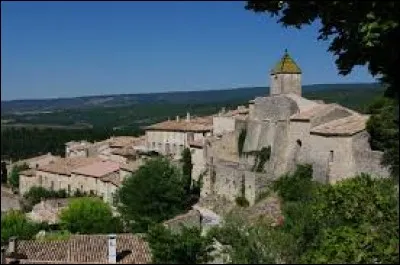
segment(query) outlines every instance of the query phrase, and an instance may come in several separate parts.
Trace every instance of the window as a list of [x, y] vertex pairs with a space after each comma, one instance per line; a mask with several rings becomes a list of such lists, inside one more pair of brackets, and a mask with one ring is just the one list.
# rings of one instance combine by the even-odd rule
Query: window
[[71, 186], [72, 185], [68, 184], [68, 189], [67, 187], [68, 193], [69, 195], [71, 192]]
[[299, 147], [303, 146], [302, 145], [302, 142], [298, 139], [296, 142]]
[[334, 152], [335, 151], [331, 150], [329, 156], [329, 162], [333, 162], [334, 158]]
[[43, 183], [42, 178], [43, 178], [42, 175], [39, 175], [39, 186], [42, 186], [42, 181]]
[[54, 190], [54, 181], [51, 181], [51, 190]]

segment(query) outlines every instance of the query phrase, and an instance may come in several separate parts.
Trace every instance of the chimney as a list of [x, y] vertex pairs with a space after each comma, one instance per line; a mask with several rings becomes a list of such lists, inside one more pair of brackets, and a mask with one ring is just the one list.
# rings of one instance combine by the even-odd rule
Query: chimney
[[116, 234], [109, 234], [108, 237], [108, 263], [116, 264]]
[[14, 254], [17, 253], [17, 237], [13, 236], [15, 237], [10, 237], [9, 242], [8, 251], [10, 254]]
[[176, 121], [179, 121], [180, 119], [178, 115], [176, 117]]
[[189, 123], [191, 116], [190, 118], [190, 114], [191, 113], [187, 112], [186, 121], [188, 121]]

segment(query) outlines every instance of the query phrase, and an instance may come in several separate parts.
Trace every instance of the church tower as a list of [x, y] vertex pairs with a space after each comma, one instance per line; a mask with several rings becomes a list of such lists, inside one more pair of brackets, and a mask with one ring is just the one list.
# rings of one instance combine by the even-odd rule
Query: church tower
[[282, 58], [272, 70], [271, 73], [270, 96], [282, 94], [287, 94], [292, 93], [301, 96], [302, 92], [301, 91], [301, 70], [290, 56], [286, 49]]

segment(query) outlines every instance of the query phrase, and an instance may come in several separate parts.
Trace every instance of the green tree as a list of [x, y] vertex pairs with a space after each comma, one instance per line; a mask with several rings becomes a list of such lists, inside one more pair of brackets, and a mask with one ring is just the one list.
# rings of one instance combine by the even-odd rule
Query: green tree
[[372, 149], [377, 150], [384, 151], [384, 154], [382, 164], [389, 167], [394, 180], [398, 182], [399, 178], [399, 109], [399, 105], [394, 102], [396, 101], [386, 98], [378, 98], [368, 107], [367, 111], [371, 116], [367, 123], [367, 130], [371, 136], [370, 143]]
[[201, 234], [201, 230], [195, 227], [191, 228], [183, 227], [181, 231], [177, 234], [175, 234], [170, 230], [161, 225], [158, 225], [149, 230], [147, 237], [152, 252], [153, 262], [157, 264], [203, 264], [212, 260], [213, 241], [210, 237], [202, 236]]
[[19, 187], [19, 178], [20, 172], [24, 170], [29, 169], [29, 166], [25, 163], [21, 165], [15, 165], [13, 166], [9, 176], [9, 182], [11, 186], [15, 189], [18, 189]]
[[290, 26], [300, 28], [319, 19], [320, 25], [318, 40], [331, 40], [328, 50], [337, 56], [336, 63], [340, 74], [348, 75], [356, 65], [368, 65], [369, 70], [373, 76], [379, 76], [382, 81], [388, 85], [386, 95], [398, 99], [400, 84], [398, 70], [400, 39], [400, 27], [399, 23], [400, 11], [400, 3], [395, 1], [354, 1], [247, 1], [246, 9], [256, 12], [266, 12], [273, 16], [278, 16], [278, 22], [286, 27]]
[[192, 168], [193, 170], [192, 157], [191, 152], [189, 148], [185, 148], [182, 152], [182, 160], [181, 158], [182, 164], [182, 170], [184, 178], [186, 178], [186, 181], [185, 188], [188, 194], [190, 194], [192, 185]]
[[1, 239], [2, 245], [7, 242], [10, 237], [16, 236], [20, 239], [30, 239], [39, 232], [40, 226], [33, 222], [27, 219], [27, 218], [23, 213], [19, 211], [12, 210], [1, 216]]
[[104, 233], [114, 233], [121, 232], [122, 226], [118, 218], [113, 217], [112, 209], [109, 205], [98, 198], [92, 197], [84, 197], [80, 198], [72, 199], [66, 208], [62, 209], [60, 216], [61, 226], [65, 229], [73, 233], [91, 234]]
[[135, 232], [143, 232], [148, 230], [149, 226], [168, 219], [184, 211], [186, 206], [187, 196], [185, 189], [185, 184], [180, 170], [171, 164], [168, 160], [161, 158], [156, 158], [148, 161], [129, 177], [125, 179], [122, 185], [116, 195], [118, 203], [118, 209], [125, 220]]

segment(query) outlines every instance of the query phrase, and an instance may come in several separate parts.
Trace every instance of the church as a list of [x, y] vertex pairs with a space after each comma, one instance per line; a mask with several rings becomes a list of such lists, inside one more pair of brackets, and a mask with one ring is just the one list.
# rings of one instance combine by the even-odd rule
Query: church
[[[389, 171], [380, 164], [383, 153], [378, 151], [371, 150], [369, 143], [369, 135], [366, 130], [366, 123], [369, 117], [335, 103], [327, 104], [321, 101], [309, 100], [303, 97], [301, 83], [302, 71], [286, 50], [284, 55], [269, 74], [270, 78], [270, 94], [265, 97], [258, 97], [250, 101], [248, 107], [240, 106], [237, 111], [222, 112], [213, 117], [213, 126], [212, 135], [207, 138], [202, 149], [205, 167], [203, 183], [202, 197], [213, 195], [223, 196], [230, 200], [234, 200], [239, 196], [245, 196], [252, 205], [259, 194], [265, 191], [271, 181], [286, 173], [294, 170], [298, 164], [310, 164], [313, 169], [313, 178], [318, 181], [333, 184], [343, 179], [355, 176], [361, 173], [368, 173], [374, 176], [385, 177], [389, 176]], [[268, 149], [268, 160], [263, 164], [259, 166], [259, 153]]]

